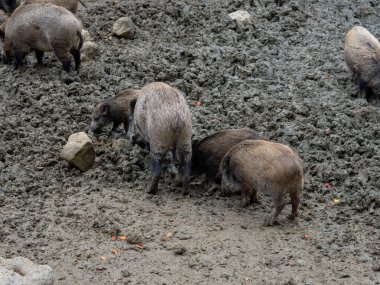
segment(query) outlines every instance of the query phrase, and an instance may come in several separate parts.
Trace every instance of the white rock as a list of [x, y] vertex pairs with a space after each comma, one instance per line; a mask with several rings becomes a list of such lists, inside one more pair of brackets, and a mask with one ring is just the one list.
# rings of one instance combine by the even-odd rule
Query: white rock
[[135, 31], [135, 27], [133, 21], [128, 17], [123, 17], [121, 18], [120, 18], [113, 24], [113, 28], [112, 32], [116, 35], [123, 38], [132, 39], [134, 35]]
[[92, 167], [94, 163], [95, 159], [95, 151], [91, 140], [86, 133], [82, 132], [78, 132], [71, 135], [70, 136], [66, 145], [65, 145], [61, 154], [62, 158], [69, 162], [71, 164], [76, 167], [82, 171], [86, 171]]
[[85, 61], [91, 59], [95, 53], [98, 49], [98, 45], [95, 43], [91, 41], [85, 41], [81, 49], [81, 59]]
[[82, 34], [83, 42], [91, 41], [91, 37], [88, 31], [84, 29], [82, 29], [81, 34]]
[[22, 257], [16, 257], [12, 259], [5, 259], [0, 257], [0, 284], [3, 285], [51, 285], [54, 283], [54, 279], [53, 272], [51, 267], [46, 265], [39, 265], [34, 263], [30, 260], [26, 258]]
[[250, 24], [252, 21], [252, 16], [246, 11], [240, 10], [229, 14], [229, 16], [232, 20], [236, 20], [238, 22], [245, 24]]

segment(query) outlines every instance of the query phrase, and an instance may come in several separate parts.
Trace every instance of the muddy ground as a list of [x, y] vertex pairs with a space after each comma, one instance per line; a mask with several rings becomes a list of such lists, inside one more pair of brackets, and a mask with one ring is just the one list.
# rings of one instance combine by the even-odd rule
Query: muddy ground
[[[0, 65], [0, 256], [7, 258], [21, 255], [39, 263], [53, 266], [56, 284], [334, 284], [380, 284], [380, 107], [356, 96], [356, 87], [344, 63], [343, 42], [346, 31], [354, 25], [363, 25], [380, 39], [380, 1], [325, 0], [287, 1], [281, 8], [268, 0], [149, 1], [145, 0], [111, 1], [92, 1], [79, 8], [78, 15], [100, 49], [94, 60], [84, 63], [79, 74], [60, 75], [61, 65], [52, 54], [46, 55], [44, 67], [35, 66], [36, 58], [30, 56], [26, 65], [15, 72], [10, 65]], [[219, 191], [205, 196], [199, 179], [193, 182], [190, 196], [183, 197], [180, 189], [173, 186], [174, 166], [167, 166], [157, 196], [144, 194], [150, 177], [148, 156], [142, 149], [127, 142], [122, 127], [111, 136], [92, 137], [97, 155], [95, 167], [84, 173], [69, 167], [60, 157], [60, 152], [70, 134], [88, 129], [94, 104], [127, 87], [140, 87], [152, 81], [164, 81], [183, 90], [192, 111], [194, 141], [223, 128], [248, 126], [279, 142], [291, 145], [305, 161], [306, 179], [299, 217], [295, 222], [286, 219], [291, 205], [286, 206], [275, 227], [262, 227], [264, 217], [272, 211], [270, 199], [264, 195], [259, 203], [244, 209], [239, 208], [239, 197], [220, 197]], [[110, 34], [115, 19], [125, 15], [131, 16], [137, 27], [135, 40], [116, 39]], [[240, 25], [228, 18], [227, 14], [242, 9], [252, 14], [252, 24]], [[113, 235], [128, 236], [128, 240], [111, 241]]]

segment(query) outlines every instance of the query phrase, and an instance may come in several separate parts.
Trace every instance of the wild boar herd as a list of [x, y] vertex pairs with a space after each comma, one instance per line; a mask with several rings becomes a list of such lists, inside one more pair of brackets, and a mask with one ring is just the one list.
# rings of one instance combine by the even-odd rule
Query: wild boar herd
[[[257, 201], [257, 192], [269, 193], [274, 204], [274, 212], [265, 220], [264, 225], [273, 225], [284, 207], [284, 194], [289, 193], [292, 209], [289, 218], [293, 219], [297, 217], [300, 198], [304, 185], [304, 167], [302, 161], [295, 151], [285, 145], [270, 141], [252, 129], [247, 128], [222, 130], [208, 136], [197, 142], [192, 142], [192, 122], [190, 109], [184, 96], [181, 91], [161, 82], [153, 82], [140, 89], [129, 89], [119, 92], [116, 96], [98, 104], [93, 112], [90, 128], [95, 134], [100, 132], [104, 126], [113, 123], [112, 132], [122, 124], [129, 140], [149, 151], [152, 168], [152, 179], [147, 192], [153, 194], [157, 192], [162, 169], [162, 164], [167, 154], [171, 152], [174, 161], [178, 166], [178, 172], [175, 179], [175, 184], [183, 187], [183, 194], [189, 194], [191, 178], [205, 175], [207, 188], [211, 191], [218, 183], [221, 188], [221, 194], [241, 193], [241, 203], [243, 207]], [[62, 64], [64, 70], [70, 73], [72, 57], [75, 63], [75, 70], [79, 70], [81, 62], [80, 55], [83, 41], [81, 33], [82, 24], [75, 15], [78, 5], [78, 0], [0, 0], [0, 8], [9, 15], [0, 26], [0, 36], [3, 42], [3, 62], [13, 61], [14, 68], [18, 67], [28, 53], [35, 52], [38, 64], [42, 63], [44, 52], [53, 51]], [[354, 27], [346, 34], [345, 45], [345, 61], [358, 81], [359, 91], [370, 101], [380, 93], [380, 42], [363, 27]]]

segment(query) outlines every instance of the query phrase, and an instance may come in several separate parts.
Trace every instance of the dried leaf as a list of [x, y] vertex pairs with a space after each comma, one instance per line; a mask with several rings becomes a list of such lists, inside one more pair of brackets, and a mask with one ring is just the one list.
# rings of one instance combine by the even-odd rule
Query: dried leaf
[[107, 260], [107, 256], [100, 256], [100, 259], [103, 260]]
[[144, 244], [141, 242], [140, 242], [136, 244], [136, 248], [141, 249], [145, 248], [144, 247]]
[[167, 237], [165, 238], [169, 238], [173, 236], [173, 233], [171, 232], [167, 232], [165, 236]]
[[200, 107], [201, 106], [201, 102], [200, 101], [196, 101], [195, 103], [195, 107]]
[[339, 198], [335, 198], [332, 200], [332, 204], [335, 205], [339, 204], [340, 203], [340, 199]]
[[303, 235], [304, 240], [305, 239], [309, 239], [310, 238], [310, 234], [306, 233]]
[[104, 267], [96, 267], [97, 272], [98, 271], [103, 271], [107, 269]]
[[120, 249], [116, 248], [114, 248], [110, 251], [114, 254], [116, 254], [120, 252]]
[[165, 237], [161, 237], [160, 240], [160, 242], [165, 242], [166, 240], [166, 238]]
[[122, 240], [126, 240], [127, 238], [127, 236], [119, 236], [119, 239]]
[[247, 282], [251, 280], [251, 278], [249, 277], [244, 277], [244, 281]]
[[111, 237], [112, 241], [116, 241], [117, 240], [117, 236], [113, 236]]

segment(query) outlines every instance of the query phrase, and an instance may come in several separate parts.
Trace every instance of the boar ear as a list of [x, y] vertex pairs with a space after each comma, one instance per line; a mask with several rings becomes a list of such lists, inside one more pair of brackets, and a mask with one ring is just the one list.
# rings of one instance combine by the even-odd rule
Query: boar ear
[[109, 105], [106, 103], [105, 103], [100, 106], [100, 110], [102, 114], [102, 115], [107, 116], [109, 112]]
[[130, 108], [132, 115], [134, 112], [137, 101], [136, 97], [134, 100], [133, 98], [130, 102]]

